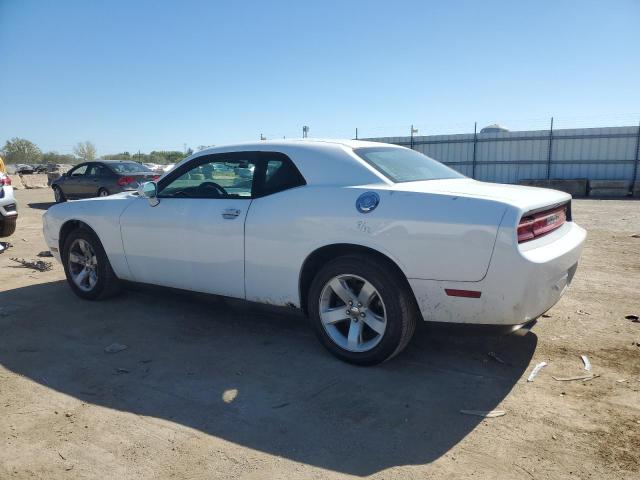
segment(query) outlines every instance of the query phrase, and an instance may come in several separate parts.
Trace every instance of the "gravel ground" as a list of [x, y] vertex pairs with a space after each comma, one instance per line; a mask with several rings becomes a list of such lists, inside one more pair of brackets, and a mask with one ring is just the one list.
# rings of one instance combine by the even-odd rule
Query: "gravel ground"
[[[20, 213], [17, 233], [8, 239], [15, 247], [0, 255], [0, 478], [189, 478], [298, 479], [364, 476], [388, 479], [463, 478], [550, 479], [576, 478], [611, 479], [640, 478], [640, 325], [623, 318], [630, 313], [640, 314], [640, 239], [630, 235], [640, 233], [640, 201], [576, 200], [573, 205], [574, 219], [590, 231], [583, 258], [569, 292], [526, 337], [504, 336], [457, 327], [421, 326], [405, 354], [376, 368], [358, 368], [337, 361], [322, 349], [303, 318], [290, 312], [234, 301], [138, 286], [111, 300], [95, 303], [80, 300], [72, 294], [57, 263], [50, 272], [39, 273], [13, 264], [9, 257], [33, 258], [46, 247], [41, 234], [41, 216], [52, 200], [50, 190], [17, 191]], [[582, 353], [588, 356], [598, 377], [588, 381], [559, 382], [551, 378], [583, 375]], [[505, 410], [505, 416], [487, 419], [460, 414], [460, 409]], [[531, 384], [525, 381], [531, 369], [541, 360], [550, 363]], [[129, 347], [117, 353], [105, 353], [105, 347], [117, 342]], [[492, 351], [504, 364], [487, 355]]]

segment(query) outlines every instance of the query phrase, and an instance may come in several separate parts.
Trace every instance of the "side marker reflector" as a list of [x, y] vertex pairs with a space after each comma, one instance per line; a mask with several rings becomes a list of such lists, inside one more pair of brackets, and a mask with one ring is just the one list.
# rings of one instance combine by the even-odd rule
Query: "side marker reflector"
[[479, 291], [466, 290], [452, 289], [445, 289], [446, 294], [449, 296], [459, 297], [472, 298], [480, 298], [481, 296], [481, 292]]

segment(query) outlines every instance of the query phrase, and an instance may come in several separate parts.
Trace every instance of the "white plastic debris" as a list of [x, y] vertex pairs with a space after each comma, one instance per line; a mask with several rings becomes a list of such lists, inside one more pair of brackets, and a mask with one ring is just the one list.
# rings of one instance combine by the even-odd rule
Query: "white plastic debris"
[[587, 381], [591, 380], [600, 376], [599, 374], [597, 375], [590, 374], [586, 375], [570, 377], [557, 377], [553, 376], [552, 378], [557, 381], [576, 381], [578, 380]]
[[491, 418], [503, 416], [507, 413], [502, 410], [481, 411], [479, 410], [460, 410], [461, 414], [478, 416], [486, 418]]
[[581, 358], [584, 364], [584, 369], [587, 371], [591, 371], [591, 364], [587, 356], [585, 355], [581, 355]]
[[547, 362], [539, 362], [534, 368], [527, 379], [528, 382], [532, 382], [536, 376], [537, 376], [541, 369], [545, 367], [547, 364]]

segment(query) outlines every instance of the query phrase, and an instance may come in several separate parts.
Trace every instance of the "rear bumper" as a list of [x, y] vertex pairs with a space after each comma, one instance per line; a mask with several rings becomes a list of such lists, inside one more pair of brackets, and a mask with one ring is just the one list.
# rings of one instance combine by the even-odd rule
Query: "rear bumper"
[[[456, 282], [414, 279], [408, 279], [425, 321], [503, 325], [520, 325], [535, 319], [555, 305], [569, 286], [575, 274], [586, 236], [586, 230], [569, 221], [561, 228], [538, 241], [529, 242], [515, 250], [513, 246], [513, 231], [500, 232], [489, 269], [484, 279], [478, 282]], [[453, 297], [446, 294], [445, 289], [471, 290], [481, 292], [480, 298]]]

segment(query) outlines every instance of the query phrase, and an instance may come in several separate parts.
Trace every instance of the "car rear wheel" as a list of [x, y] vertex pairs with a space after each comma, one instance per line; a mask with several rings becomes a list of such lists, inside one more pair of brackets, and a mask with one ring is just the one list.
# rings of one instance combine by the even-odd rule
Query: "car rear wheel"
[[78, 228], [70, 233], [63, 244], [62, 260], [67, 280], [75, 294], [84, 299], [93, 300], [101, 298], [106, 298], [115, 294], [119, 291], [119, 281], [112, 269], [105, 252], [97, 236], [91, 231], [85, 228]]
[[57, 203], [61, 203], [66, 201], [66, 198], [60, 187], [54, 185], [53, 189], [55, 202]]
[[386, 361], [401, 352], [409, 342], [415, 330], [417, 312], [413, 298], [406, 281], [375, 258], [365, 255], [350, 255], [335, 259], [324, 266], [314, 278], [309, 293], [309, 312], [318, 336], [323, 345], [337, 357], [348, 362], [360, 365], [373, 365]]
[[105, 197], [110, 195], [108, 191], [109, 190], [103, 189], [105, 188], [100, 188], [98, 192], [98, 196], [101, 197]]

